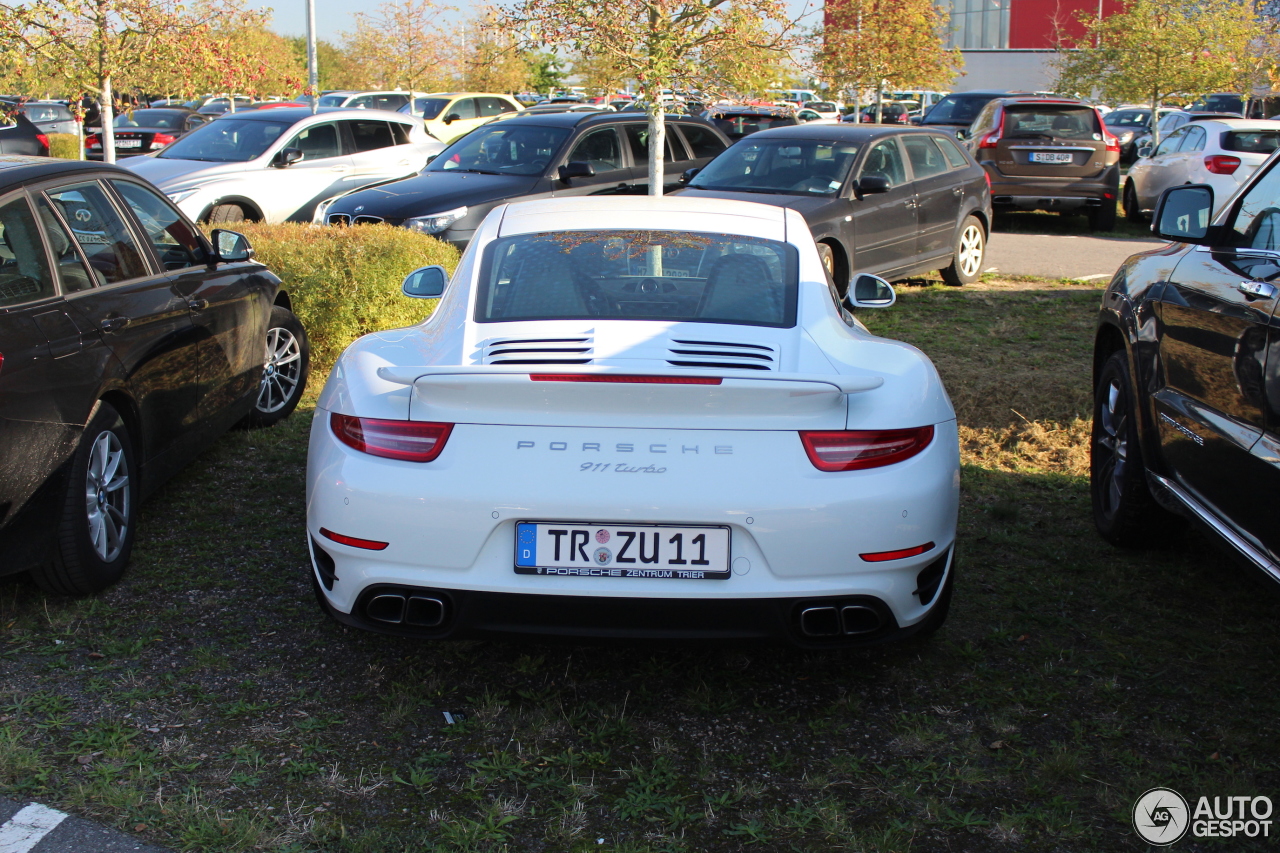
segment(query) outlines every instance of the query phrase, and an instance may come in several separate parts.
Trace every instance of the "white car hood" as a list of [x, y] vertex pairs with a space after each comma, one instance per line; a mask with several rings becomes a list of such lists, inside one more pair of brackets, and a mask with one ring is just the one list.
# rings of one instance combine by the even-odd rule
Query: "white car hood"
[[239, 175], [248, 170], [251, 164], [242, 162], [225, 163], [153, 157], [132, 157], [119, 164], [144, 177], [165, 192], [198, 185], [211, 180]]

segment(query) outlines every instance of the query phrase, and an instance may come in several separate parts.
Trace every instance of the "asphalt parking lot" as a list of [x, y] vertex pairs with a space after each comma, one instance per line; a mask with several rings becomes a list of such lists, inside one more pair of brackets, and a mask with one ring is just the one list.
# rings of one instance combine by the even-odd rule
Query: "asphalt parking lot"
[[1010, 276], [1031, 276], [1058, 279], [1093, 280], [1109, 279], [1124, 260], [1133, 254], [1166, 245], [1163, 241], [1092, 235], [1081, 227], [1082, 234], [1043, 234], [1021, 233], [996, 230], [990, 237], [983, 272]]

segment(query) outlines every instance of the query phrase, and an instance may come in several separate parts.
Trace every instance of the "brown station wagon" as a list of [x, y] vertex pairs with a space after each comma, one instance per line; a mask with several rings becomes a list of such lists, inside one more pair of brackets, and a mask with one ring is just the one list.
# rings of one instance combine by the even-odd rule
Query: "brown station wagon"
[[1109, 231], [1115, 227], [1120, 170], [1120, 142], [1106, 128], [1096, 108], [1075, 100], [1018, 97], [998, 98], [988, 103], [972, 124], [966, 137], [970, 152], [989, 174], [993, 204], [997, 212], [1015, 210], [1084, 211], [1093, 230]]

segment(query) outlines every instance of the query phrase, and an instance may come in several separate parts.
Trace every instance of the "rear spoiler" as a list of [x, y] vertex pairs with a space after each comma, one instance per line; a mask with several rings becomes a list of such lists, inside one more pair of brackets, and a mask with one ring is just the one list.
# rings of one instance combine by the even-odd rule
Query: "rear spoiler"
[[378, 368], [377, 373], [382, 380], [402, 385], [413, 386], [419, 383], [429, 384], [434, 377], [514, 376], [536, 374], [605, 374], [684, 378], [707, 378], [772, 382], [809, 383], [827, 387], [814, 387], [811, 393], [830, 393], [834, 390], [845, 396], [879, 389], [885, 383], [882, 376], [856, 376], [833, 374], [813, 374], [783, 373], [747, 370], [731, 370], [713, 371], [654, 369], [638, 366], [634, 368], [603, 367], [555, 364], [537, 365], [463, 365], [391, 366]]

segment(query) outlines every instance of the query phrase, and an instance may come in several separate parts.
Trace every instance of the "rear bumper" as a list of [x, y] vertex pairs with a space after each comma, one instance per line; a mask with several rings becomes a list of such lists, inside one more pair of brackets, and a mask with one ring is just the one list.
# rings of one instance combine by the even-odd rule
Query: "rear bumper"
[[993, 205], [997, 207], [1012, 207], [1029, 210], [1064, 210], [1077, 209], [1115, 200], [1118, 196], [1119, 166], [1109, 167], [1101, 176], [1088, 178], [1012, 177], [1004, 175], [988, 164], [983, 164], [991, 178], [991, 190]]

